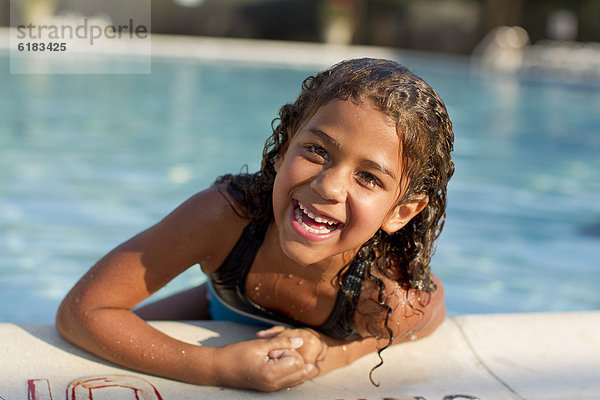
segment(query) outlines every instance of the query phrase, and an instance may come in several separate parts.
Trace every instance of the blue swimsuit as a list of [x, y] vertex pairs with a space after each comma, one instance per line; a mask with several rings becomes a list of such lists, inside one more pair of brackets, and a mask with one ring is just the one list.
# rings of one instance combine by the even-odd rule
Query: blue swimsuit
[[213, 320], [225, 320], [247, 324], [269, 327], [275, 325], [285, 325], [297, 327], [310, 327], [328, 336], [339, 339], [356, 339], [361, 337], [354, 327], [354, 317], [361, 291], [365, 273], [363, 264], [352, 261], [343, 277], [333, 309], [327, 320], [319, 326], [312, 326], [298, 322], [289, 317], [265, 308], [251, 301], [245, 293], [246, 278], [258, 250], [263, 242], [268, 226], [259, 227], [250, 222], [246, 227], [231, 252], [223, 263], [213, 274], [209, 275], [208, 290], [210, 301], [210, 312]]

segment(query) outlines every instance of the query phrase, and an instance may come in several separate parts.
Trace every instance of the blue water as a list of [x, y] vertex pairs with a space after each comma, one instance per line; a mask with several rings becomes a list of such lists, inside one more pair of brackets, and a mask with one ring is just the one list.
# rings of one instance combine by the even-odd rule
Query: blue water
[[[245, 163], [251, 171], [258, 169], [262, 145], [280, 105], [297, 97], [300, 82], [313, 69], [154, 59], [150, 76], [9, 75], [8, 54], [0, 53], [0, 294], [0, 321], [25, 322], [51, 322], [60, 300], [81, 275], [108, 250], [152, 224], [198, 190], [205, 188], [219, 174], [239, 171]], [[483, 74], [470, 69], [468, 62], [434, 63], [413, 56], [403, 61], [441, 92], [454, 122], [457, 171], [449, 189], [448, 220], [432, 263], [434, 271], [445, 283], [449, 314], [600, 309], [600, 95], [597, 87]], [[159, 297], [204, 281], [198, 268], [193, 268], [160, 291]]]

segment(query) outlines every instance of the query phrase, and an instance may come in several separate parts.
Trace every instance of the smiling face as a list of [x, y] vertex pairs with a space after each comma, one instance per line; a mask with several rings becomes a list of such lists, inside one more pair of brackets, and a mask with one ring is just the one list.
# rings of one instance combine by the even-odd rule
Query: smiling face
[[401, 143], [394, 124], [386, 115], [367, 104], [357, 104], [351, 100], [335, 100], [320, 108], [312, 118], [299, 128], [290, 141], [284, 154], [277, 159], [276, 166], [277, 173], [273, 189], [273, 209], [281, 248], [287, 256], [301, 264], [310, 265], [349, 251], [356, 251], [381, 228], [390, 233], [399, 229], [421, 210], [420, 206], [408, 209], [404, 206], [396, 206], [401, 193], [402, 163]]

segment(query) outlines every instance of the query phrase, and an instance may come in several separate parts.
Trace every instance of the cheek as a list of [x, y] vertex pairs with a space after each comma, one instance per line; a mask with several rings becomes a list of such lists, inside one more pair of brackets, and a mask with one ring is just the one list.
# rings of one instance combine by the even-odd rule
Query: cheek
[[365, 198], [359, 199], [355, 205], [353, 214], [356, 223], [363, 229], [373, 235], [382, 225], [387, 215], [387, 211], [391, 206], [391, 202], [376, 196], [369, 198]]
[[286, 158], [281, 164], [279, 171], [277, 175], [284, 186], [293, 186], [305, 182], [315, 175], [320, 168], [317, 164], [312, 163], [299, 156]]
[[293, 163], [289, 163], [290, 159], [286, 157], [283, 161], [278, 163], [276, 173], [273, 189], [273, 206], [276, 213], [287, 205], [290, 192], [298, 178], [299, 173], [298, 168], [295, 168]]
[[275, 178], [273, 186], [272, 200], [273, 204], [273, 208], [275, 212], [282, 206], [280, 206], [283, 190], [284, 192], [284, 188], [282, 188], [282, 182], [285, 182], [285, 179], [282, 179], [282, 176], [278, 173]]

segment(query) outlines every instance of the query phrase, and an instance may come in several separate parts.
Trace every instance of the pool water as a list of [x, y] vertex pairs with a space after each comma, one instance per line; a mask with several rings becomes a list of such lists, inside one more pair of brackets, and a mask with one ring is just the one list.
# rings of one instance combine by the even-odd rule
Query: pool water
[[[270, 123], [281, 105], [296, 98], [301, 80], [315, 69], [160, 59], [153, 60], [151, 76], [10, 75], [8, 54], [0, 52], [0, 288], [0, 321], [23, 322], [51, 322], [60, 300], [83, 273], [108, 250], [157, 221], [192, 194], [208, 186], [220, 174], [240, 171], [246, 163], [251, 172], [258, 169], [263, 142], [270, 132]], [[600, 95], [597, 87], [480, 74], [465, 62], [429, 63], [409, 58], [402, 61], [434, 86], [445, 100], [454, 123], [456, 138], [454, 156], [457, 168], [449, 190], [448, 220], [431, 265], [445, 284], [449, 314], [600, 309]], [[160, 297], [205, 280], [198, 268], [192, 268], [158, 293]]]

